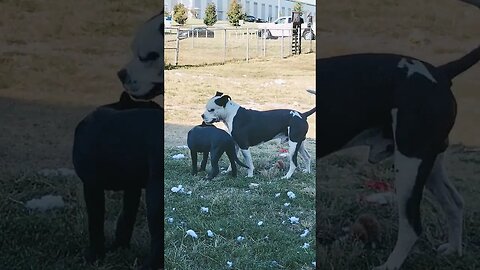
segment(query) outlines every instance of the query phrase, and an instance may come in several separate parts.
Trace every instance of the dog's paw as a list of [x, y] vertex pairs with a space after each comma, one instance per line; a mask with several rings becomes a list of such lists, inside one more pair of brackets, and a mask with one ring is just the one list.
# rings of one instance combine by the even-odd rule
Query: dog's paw
[[301, 171], [304, 173], [309, 173], [312, 171], [308, 168], [306, 168]]
[[441, 255], [446, 256], [450, 255], [455, 254], [459, 256], [462, 256], [462, 250], [461, 248], [457, 248], [452, 245], [449, 243], [444, 243], [437, 248], [437, 253]]
[[287, 175], [284, 176], [280, 178], [283, 179], [288, 179], [291, 177]]
[[220, 172], [222, 173], [220, 174], [226, 174], [230, 172], [231, 171], [225, 170], [224, 170]]

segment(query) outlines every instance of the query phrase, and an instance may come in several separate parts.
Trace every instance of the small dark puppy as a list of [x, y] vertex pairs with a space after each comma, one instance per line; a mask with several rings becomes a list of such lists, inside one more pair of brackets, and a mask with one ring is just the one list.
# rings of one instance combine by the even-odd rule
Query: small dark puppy
[[187, 140], [187, 144], [190, 150], [192, 159], [192, 174], [196, 176], [197, 170], [197, 152], [203, 152], [203, 157], [200, 168], [200, 171], [205, 171], [207, 160], [210, 152], [211, 158], [211, 163], [212, 169], [206, 178], [210, 180], [217, 176], [219, 171], [218, 161], [225, 151], [231, 164], [232, 169], [231, 174], [235, 178], [237, 174], [237, 168], [235, 162], [237, 162], [241, 167], [249, 168], [239, 160], [236, 154], [235, 144], [231, 136], [224, 130], [217, 128], [213, 125], [202, 122], [202, 124], [195, 127], [188, 132]]
[[104, 221], [105, 207], [104, 190], [123, 191], [123, 208], [117, 222], [115, 237], [111, 250], [121, 247], [128, 247], [131, 239], [142, 189], [146, 189], [146, 204], [148, 224], [151, 237], [151, 254], [144, 264], [142, 269], [155, 270], [164, 266], [163, 255], [163, 165], [164, 111], [156, 102], [133, 101], [125, 91], [118, 102], [99, 107], [84, 118], [77, 126], [75, 132], [73, 150], [73, 162], [76, 173], [83, 182], [84, 194], [87, 210], [90, 245], [85, 255], [87, 262], [91, 263], [105, 256], [104, 238]]

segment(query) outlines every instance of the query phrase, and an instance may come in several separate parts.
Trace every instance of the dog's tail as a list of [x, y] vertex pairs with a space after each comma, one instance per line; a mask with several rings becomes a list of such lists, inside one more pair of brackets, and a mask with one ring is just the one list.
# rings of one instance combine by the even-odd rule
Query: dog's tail
[[305, 118], [316, 112], [316, 107], [315, 107], [310, 110], [306, 112], [302, 113], [302, 118]]
[[438, 67], [439, 71], [440, 70], [451, 80], [468, 69], [474, 65], [479, 61], [480, 61], [480, 46], [458, 59], [456, 60], [445, 64]]
[[235, 162], [239, 165], [245, 168], [249, 169], [249, 167], [240, 161], [237, 155], [235, 155]]
[[[302, 119], [303, 117], [305, 118], [309, 116], [315, 112], [316, 111], [316, 107], [314, 107], [314, 108], [306, 112], [302, 113]], [[316, 90], [308, 89], [306, 91], [314, 95], [316, 95]]]

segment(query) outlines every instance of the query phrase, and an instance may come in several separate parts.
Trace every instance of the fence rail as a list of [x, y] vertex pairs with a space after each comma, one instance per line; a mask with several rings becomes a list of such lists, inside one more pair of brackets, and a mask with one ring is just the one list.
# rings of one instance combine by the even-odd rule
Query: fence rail
[[[230, 60], [242, 60], [249, 61], [255, 58], [284, 58], [292, 55], [291, 47], [292, 43], [292, 28], [276, 28], [277, 33], [282, 32], [277, 37], [273, 37], [266, 34], [264, 28], [230, 28], [208, 27], [197, 27], [193, 26], [188, 28], [184, 27], [165, 27], [165, 38], [166, 36], [165, 47], [166, 51], [165, 62], [172, 65], [193, 65], [219, 63], [224, 63]], [[304, 40], [302, 43], [302, 52], [314, 52], [315, 48], [315, 40]]]

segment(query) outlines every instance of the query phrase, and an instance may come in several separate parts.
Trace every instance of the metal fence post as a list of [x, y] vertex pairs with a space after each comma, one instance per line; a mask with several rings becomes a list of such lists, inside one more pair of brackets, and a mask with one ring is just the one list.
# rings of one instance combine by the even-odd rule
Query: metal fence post
[[283, 60], [284, 56], [284, 30], [282, 27], [282, 31], [281, 44], [281, 57]]
[[180, 32], [180, 27], [178, 27], [177, 30], [176, 44], [175, 53], [175, 60], [174, 58], [175, 66], [179, 65], [178, 64], [179, 56], [180, 38], [179, 40]]
[[227, 45], [227, 30], [225, 27], [224, 32], [224, 58], [223, 62], [225, 63], [226, 61]]
[[[193, 25], [191, 28], [191, 34], [192, 44], [192, 48], [194, 48], [194, 38], [193, 29]], [[190, 36], [190, 33], [189, 34]]]
[[[266, 57], [266, 39], [267, 35], [266, 32], [264, 32], [263, 37], [263, 56]], [[265, 31], [267, 30], [263, 30]]]
[[246, 30], [247, 32], [247, 45], [246, 43], [247, 47], [246, 56], [246, 61], [249, 62], [249, 30], [248, 26]]

